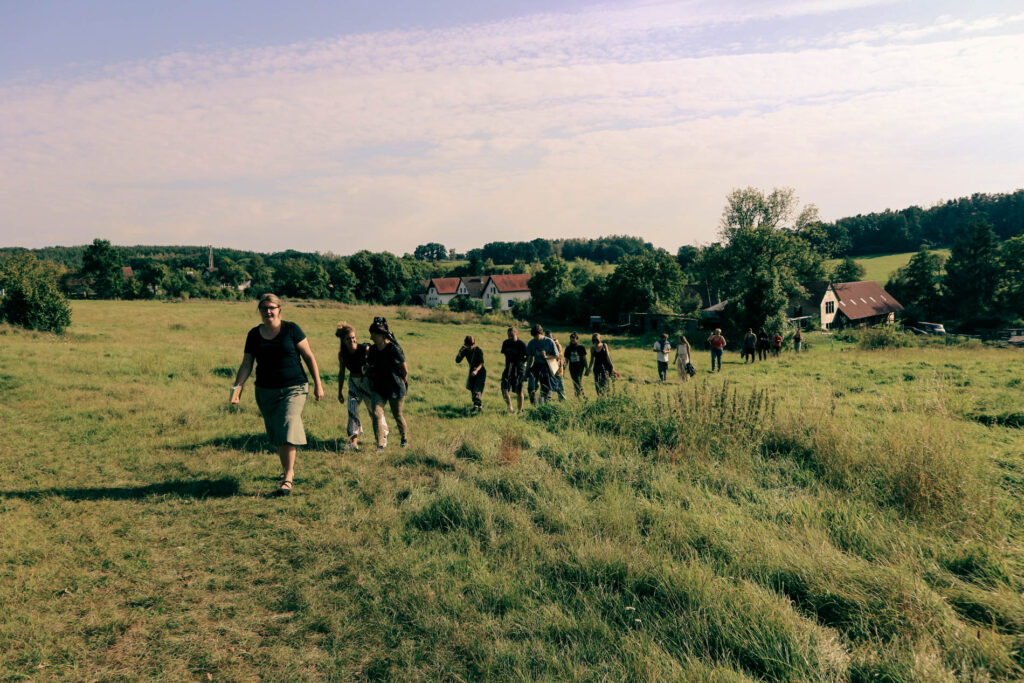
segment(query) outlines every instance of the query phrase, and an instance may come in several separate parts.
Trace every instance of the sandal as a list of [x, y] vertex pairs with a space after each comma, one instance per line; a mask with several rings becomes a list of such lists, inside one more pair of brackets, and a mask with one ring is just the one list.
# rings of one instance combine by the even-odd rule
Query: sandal
[[274, 493], [275, 496], [286, 496], [291, 493], [293, 481], [289, 480], [285, 479], [284, 481], [283, 479]]

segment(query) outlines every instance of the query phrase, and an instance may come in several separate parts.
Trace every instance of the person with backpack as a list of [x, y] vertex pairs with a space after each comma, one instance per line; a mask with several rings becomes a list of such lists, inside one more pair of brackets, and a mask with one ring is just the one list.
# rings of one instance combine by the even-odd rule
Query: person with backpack
[[392, 334], [385, 319], [378, 316], [371, 325], [369, 331], [373, 343], [368, 352], [368, 373], [370, 378], [372, 393], [372, 403], [377, 426], [376, 433], [378, 450], [382, 451], [386, 448], [388, 431], [384, 416], [385, 405], [389, 405], [393, 417], [399, 428], [402, 448], [408, 447], [408, 432], [403, 410], [408, 384], [408, 367], [404, 353]]
[[716, 328], [713, 334], [708, 338], [708, 342], [711, 348], [711, 372], [715, 372], [716, 365], [717, 363], [717, 370], [721, 373], [721, 363], [725, 347], [727, 343], [719, 328]]
[[653, 350], [656, 355], [659, 382], [664, 384], [667, 380], [667, 373], [669, 362], [669, 354], [672, 348], [668, 333], [663, 333], [658, 341], [654, 341]]
[[466, 382], [466, 388], [470, 391], [474, 413], [482, 413], [482, 395], [486, 379], [486, 369], [484, 365], [484, 355], [482, 349], [475, 344], [475, 338], [471, 335], [467, 335], [464, 340], [464, 344], [460, 349], [455, 360], [459, 364], [463, 359], [467, 360], [469, 371]]
[[586, 347], [579, 343], [579, 335], [574, 331], [570, 336], [570, 344], [565, 347], [564, 353], [574, 387], [576, 399], [584, 397], [584, 393], [582, 385], [582, 379], [584, 375], [588, 373], [587, 364], [587, 351]]
[[[345, 449], [356, 451], [360, 450], [358, 440], [363, 431], [359, 413], [360, 404], [364, 405], [374, 427], [375, 435], [378, 428], [377, 422], [373, 417], [372, 390], [368, 374], [368, 355], [371, 344], [358, 342], [354, 327], [342, 321], [337, 327], [336, 335], [340, 340], [339, 354], [338, 399], [339, 403], [346, 404], [344, 389], [347, 372], [348, 378], [347, 407], [348, 418], [347, 431], [349, 441]], [[385, 420], [383, 428], [387, 429]]]
[[797, 326], [793, 339], [794, 348], [794, 352], [798, 354], [801, 352], [802, 344], [802, 334], [801, 330], [799, 326]]
[[544, 402], [549, 400], [552, 387], [552, 378], [557, 368], [558, 350], [553, 340], [545, 336], [542, 325], [536, 324], [531, 329], [532, 340], [527, 344], [527, 355], [533, 360], [529, 372], [533, 384], [539, 391], [539, 397], [531, 391], [531, 403]]

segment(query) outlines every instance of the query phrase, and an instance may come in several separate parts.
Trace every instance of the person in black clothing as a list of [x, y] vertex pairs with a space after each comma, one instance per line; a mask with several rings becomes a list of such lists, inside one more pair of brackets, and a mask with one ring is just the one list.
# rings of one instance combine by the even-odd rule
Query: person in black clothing
[[600, 334], [595, 333], [591, 336], [593, 344], [588, 369], [592, 369], [595, 385], [596, 393], [600, 395], [607, 388], [609, 381], [612, 377], [619, 377], [619, 373], [614, 370], [610, 356], [610, 352], [607, 344], [603, 343]]
[[304, 360], [313, 378], [315, 399], [320, 402], [324, 394], [317, 364], [306, 336], [297, 324], [281, 320], [281, 301], [275, 294], [264, 294], [257, 304], [263, 322], [249, 331], [246, 339], [243, 356], [232, 390], [231, 403], [238, 404], [242, 387], [256, 365], [255, 398], [263, 418], [268, 437], [277, 450], [282, 468], [282, 473], [275, 495], [288, 495], [293, 487], [296, 446], [307, 444], [301, 414], [308, 392], [308, 380], [302, 366]]
[[471, 335], [467, 335], [464, 340], [464, 344], [459, 351], [455, 360], [458, 364], [465, 358], [468, 364], [469, 370], [465, 387], [470, 391], [474, 411], [478, 413], [482, 412], [482, 393], [484, 389], [486, 377], [486, 369], [484, 365], [484, 355], [482, 349], [475, 344], [475, 338]]
[[386, 322], [375, 320], [369, 330], [373, 343], [368, 352], [368, 370], [372, 391], [372, 401], [375, 419], [377, 423], [376, 433], [378, 450], [384, 450], [387, 443], [388, 430], [384, 418], [384, 405], [388, 404], [401, 435], [401, 447], [408, 447], [407, 425], [403, 412], [404, 401], [407, 393], [408, 370], [404, 353], [399, 345], [394, 342]]
[[758, 359], [762, 361], [767, 360], [769, 350], [771, 343], [770, 337], [764, 327], [758, 329], [757, 338], [757, 343]]
[[584, 393], [582, 385], [582, 379], [584, 375], [588, 373], [587, 364], [587, 349], [579, 343], [579, 337], [577, 333], [573, 332], [570, 336], [570, 343], [564, 350], [564, 354], [577, 398], [584, 397]]
[[344, 389], [347, 371], [348, 377], [347, 410], [348, 414], [347, 431], [350, 443], [345, 447], [349, 450], [359, 450], [358, 438], [363, 431], [359, 413], [360, 403], [364, 404], [373, 424], [375, 433], [378, 429], [377, 421], [373, 419], [372, 390], [368, 376], [368, 356], [370, 343], [358, 344], [355, 328], [343, 322], [338, 324], [336, 335], [340, 340], [339, 358], [338, 403], [346, 404]]
[[501, 392], [509, 411], [514, 411], [510, 395], [511, 391], [516, 394], [518, 411], [522, 412], [524, 401], [523, 384], [526, 378], [526, 370], [527, 348], [525, 343], [518, 338], [518, 331], [516, 327], [509, 327], [507, 331], [507, 339], [503, 342], [500, 353], [505, 356], [505, 366], [501, 378]]
[[758, 341], [757, 336], [750, 327], [743, 340], [743, 355], [745, 364], [755, 362], [755, 353]]

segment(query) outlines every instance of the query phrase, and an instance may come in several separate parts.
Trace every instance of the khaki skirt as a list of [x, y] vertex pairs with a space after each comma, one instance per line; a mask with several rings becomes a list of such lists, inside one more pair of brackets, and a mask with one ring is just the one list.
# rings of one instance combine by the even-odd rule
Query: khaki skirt
[[267, 388], [255, 387], [255, 399], [263, 417], [268, 438], [275, 447], [287, 444], [296, 445], [306, 445], [306, 439], [301, 414], [308, 392], [308, 384], [282, 388]]

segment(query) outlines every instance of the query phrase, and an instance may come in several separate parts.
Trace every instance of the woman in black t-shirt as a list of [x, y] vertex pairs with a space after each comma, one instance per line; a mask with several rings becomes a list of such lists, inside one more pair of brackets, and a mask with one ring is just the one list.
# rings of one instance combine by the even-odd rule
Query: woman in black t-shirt
[[372, 392], [372, 403], [377, 427], [376, 431], [378, 450], [384, 450], [387, 444], [388, 429], [384, 419], [384, 404], [388, 403], [401, 435], [401, 447], [408, 447], [407, 425], [403, 412], [404, 401], [407, 393], [408, 370], [404, 353], [398, 345], [393, 343], [389, 330], [375, 321], [368, 329], [373, 343], [368, 352], [368, 371]]
[[242, 387], [256, 365], [255, 399], [263, 417], [268, 438], [277, 449], [283, 471], [275, 495], [289, 495], [293, 486], [296, 446], [307, 444], [301, 414], [308, 391], [308, 380], [301, 363], [305, 361], [314, 380], [314, 395], [317, 402], [323, 398], [324, 393], [318, 367], [306, 337], [297, 324], [281, 320], [281, 302], [275, 294], [265, 294], [259, 300], [258, 306], [263, 322], [249, 331], [246, 340], [242, 362], [238, 370], [232, 391], [231, 402], [237, 405]]
[[611, 359], [608, 345], [602, 341], [600, 334], [594, 333], [592, 337], [593, 346], [591, 352], [590, 364], [587, 369], [592, 369], [595, 385], [596, 393], [600, 395], [607, 388], [609, 381], [612, 377], [619, 377], [619, 373], [615, 371]]
[[455, 360], [459, 364], [463, 359], [467, 360], [469, 371], [465, 387], [470, 391], [474, 412], [478, 413], [482, 412], [482, 393], [484, 389], [486, 377], [486, 369], [484, 365], [484, 355], [482, 349], [475, 344], [475, 338], [471, 335], [467, 335], [464, 340], [464, 345], [460, 349]]
[[570, 336], [570, 343], [564, 350], [564, 354], [577, 398], [583, 397], [584, 393], [582, 385], [582, 378], [587, 372], [587, 349], [579, 343], [579, 337], [577, 333], [573, 332]]
[[[338, 401], [345, 406], [346, 400], [344, 389], [347, 373], [348, 377], [347, 410], [348, 415], [347, 428], [349, 443], [345, 449], [359, 451], [358, 439], [363, 431], [359, 413], [360, 404], [364, 404], [374, 426], [375, 437], [379, 427], [377, 421], [373, 418], [372, 391], [368, 374], [368, 359], [370, 344], [366, 343], [362, 344], [358, 343], [354, 327], [344, 322], [338, 324], [336, 335], [340, 340], [339, 354]], [[384, 424], [386, 430], [386, 420]]]

